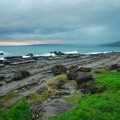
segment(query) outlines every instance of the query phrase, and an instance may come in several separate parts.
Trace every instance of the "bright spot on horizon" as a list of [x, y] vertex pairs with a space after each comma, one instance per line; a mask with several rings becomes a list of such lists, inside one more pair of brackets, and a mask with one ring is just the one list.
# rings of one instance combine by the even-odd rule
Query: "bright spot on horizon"
[[6, 40], [4, 41], [0, 41], [0, 45], [8, 45], [6, 46], [13, 45], [13, 46], [20, 45], [26, 45], [39, 44], [52, 44], [63, 43], [59, 40], [60, 41], [52, 40], [43, 40], [45, 41], [41, 40], [23, 40], [25, 41], [21, 40], [23, 41], [19, 40], [15, 41], [16, 40], [8, 41], [10, 40]]

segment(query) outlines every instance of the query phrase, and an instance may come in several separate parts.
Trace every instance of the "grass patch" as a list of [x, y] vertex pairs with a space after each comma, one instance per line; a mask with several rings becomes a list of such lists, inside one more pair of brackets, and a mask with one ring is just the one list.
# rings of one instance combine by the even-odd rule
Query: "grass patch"
[[5, 96], [1, 98], [0, 97], [0, 102], [3, 103], [8, 101], [15, 97], [17, 97], [19, 94], [17, 92], [14, 92], [10, 93]]
[[37, 102], [37, 101], [42, 102], [48, 98], [48, 96], [54, 94], [56, 91], [52, 89], [51, 91], [45, 90], [43, 93], [39, 94], [35, 92], [35, 93], [28, 98], [28, 102], [31, 104], [33, 104]]
[[[106, 86], [107, 90], [105, 92], [98, 94], [89, 95], [85, 95], [82, 99], [78, 97], [74, 97], [74, 94], [71, 100], [71, 97], [68, 101], [72, 102], [72, 101], [76, 104], [76, 107], [71, 110], [70, 111], [56, 117], [51, 120], [119, 120], [120, 118], [120, 73], [116, 72], [112, 72], [104, 71], [102, 72], [104, 73], [97, 75], [94, 76], [96, 81], [99, 87], [100, 86]], [[73, 101], [78, 101], [76, 102]], [[73, 99], [74, 98], [76, 99]]]
[[11, 106], [10, 108], [6, 110], [0, 109], [0, 120], [31, 120], [32, 119], [32, 115], [29, 109], [29, 104], [25, 101], [20, 101], [18, 102], [13, 105], [12, 104], [12, 108]]
[[63, 99], [67, 102], [70, 102], [76, 105], [78, 104], [81, 99], [82, 95], [83, 94], [81, 94], [77, 91], [76, 91], [68, 97], [67, 97]]

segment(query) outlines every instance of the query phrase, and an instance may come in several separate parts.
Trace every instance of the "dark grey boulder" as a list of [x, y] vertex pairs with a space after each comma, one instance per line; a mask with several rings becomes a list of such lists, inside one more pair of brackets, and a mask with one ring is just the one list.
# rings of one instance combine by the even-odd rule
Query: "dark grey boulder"
[[30, 73], [27, 71], [19, 71], [15, 73], [13, 79], [14, 80], [19, 80], [30, 76]]
[[67, 73], [67, 79], [70, 80], [75, 80], [77, 76], [77, 71], [75, 70], [68, 70]]
[[120, 68], [117, 68], [117, 72], [120, 72]]
[[93, 81], [93, 76], [91, 75], [82, 74], [78, 74], [76, 78], [77, 85], [80, 86], [80, 85], [89, 81]]
[[5, 82], [8, 83], [12, 81], [22, 80], [21, 79], [31, 76], [29, 75], [31, 74], [27, 71], [16, 71], [16, 72], [10, 75], [5, 78]]
[[109, 70], [115, 70], [120, 67], [119, 66], [118, 64], [117, 64], [111, 64], [113, 65], [109, 66]]
[[65, 55], [65, 54], [60, 51], [53, 51], [49, 53], [53, 53], [58, 56]]
[[5, 78], [5, 76], [0, 76], [0, 81], [3, 81]]
[[25, 56], [28, 56], [33, 57], [33, 55], [34, 54], [30, 53]]
[[78, 68], [78, 66], [76, 65], [74, 66], [72, 66], [68, 69], [67, 74], [67, 79], [70, 80], [75, 80], [77, 76]]
[[0, 53], [0, 55], [4, 55], [4, 53]]
[[57, 75], [61, 74], [62, 73], [66, 73], [67, 69], [64, 65], [56, 65], [52, 67], [51, 70], [52, 74]]
[[71, 71], [74, 71], [72, 70], [77, 71], [78, 70], [78, 66], [76, 65], [71, 66], [68, 70]]

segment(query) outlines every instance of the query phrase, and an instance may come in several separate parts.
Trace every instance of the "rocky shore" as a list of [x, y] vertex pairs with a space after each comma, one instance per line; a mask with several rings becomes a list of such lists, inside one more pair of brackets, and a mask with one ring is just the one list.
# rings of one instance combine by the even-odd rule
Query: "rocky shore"
[[[0, 103], [0, 107], [8, 108], [9, 107], [16, 102], [22, 99], [26, 99], [31, 104], [30, 109], [32, 111], [33, 115], [33, 119], [38, 120], [42, 120], [40, 119], [46, 120], [50, 117], [52, 117], [56, 115], [57, 114], [63, 113], [68, 110], [74, 107], [74, 105], [70, 103], [63, 100], [63, 97], [67, 97], [74, 93], [75, 91], [79, 92], [83, 94], [88, 93], [93, 94], [99, 92], [101, 92], [105, 90], [104, 86], [100, 89], [95, 86], [94, 85], [94, 79], [92, 75], [96, 70], [101, 69], [111, 70], [120, 72], [120, 52], [103, 53], [95, 54], [64, 54], [60, 52], [55, 52], [55, 56], [35, 56], [31, 53], [25, 56], [27, 56], [28, 57], [17, 56], [5, 57], [4, 60], [0, 60], [0, 99], [1, 99]], [[32, 101], [31, 98], [35, 96], [36, 94], [39, 96], [44, 94], [41, 93], [45, 93], [47, 92], [48, 94], [43, 101], [39, 100]], [[6, 100], [4, 100], [5, 96], [9, 96], [12, 94], [13, 96]], [[61, 74], [64, 74], [68, 77], [64, 78], [60, 77]], [[89, 88], [92, 84], [94, 88], [95, 89], [91, 91]], [[71, 80], [76, 80], [76, 83], [72, 83]], [[67, 79], [67, 83], [66, 81], [65, 79]]]

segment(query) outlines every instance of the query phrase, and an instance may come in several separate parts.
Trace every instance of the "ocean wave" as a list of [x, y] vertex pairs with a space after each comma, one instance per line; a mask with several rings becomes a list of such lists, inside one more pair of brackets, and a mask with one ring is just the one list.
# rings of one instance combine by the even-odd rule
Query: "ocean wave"
[[4, 57], [0, 58], [0, 60], [6, 60], [3, 58]]
[[3, 51], [0, 51], [0, 54], [3, 53], [3, 55], [0, 55], [1, 56], [7, 56], [11, 54], [9, 53], [7, 53]]
[[64, 52], [62, 53], [69, 54], [78, 54], [78, 51], [67, 51], [69, 52]]
[[105, 53], [103, 54], [109, 53], [111, 52], [106, 51], [104, 52], [95, 52], [85, 53], [83, 53], [88, 55], [93, 54], [100, 54]]
[[[78, 52], [76, 51], [69, 51], [65, 52], [62, 53], [66, 54], [78, 54]], [[40, 56], [57, 56], [53, 53], [45, 53]]]
[[43, 53], [45, 54], [41, 54], [41, 56], [57, 56], [53, 53]]

